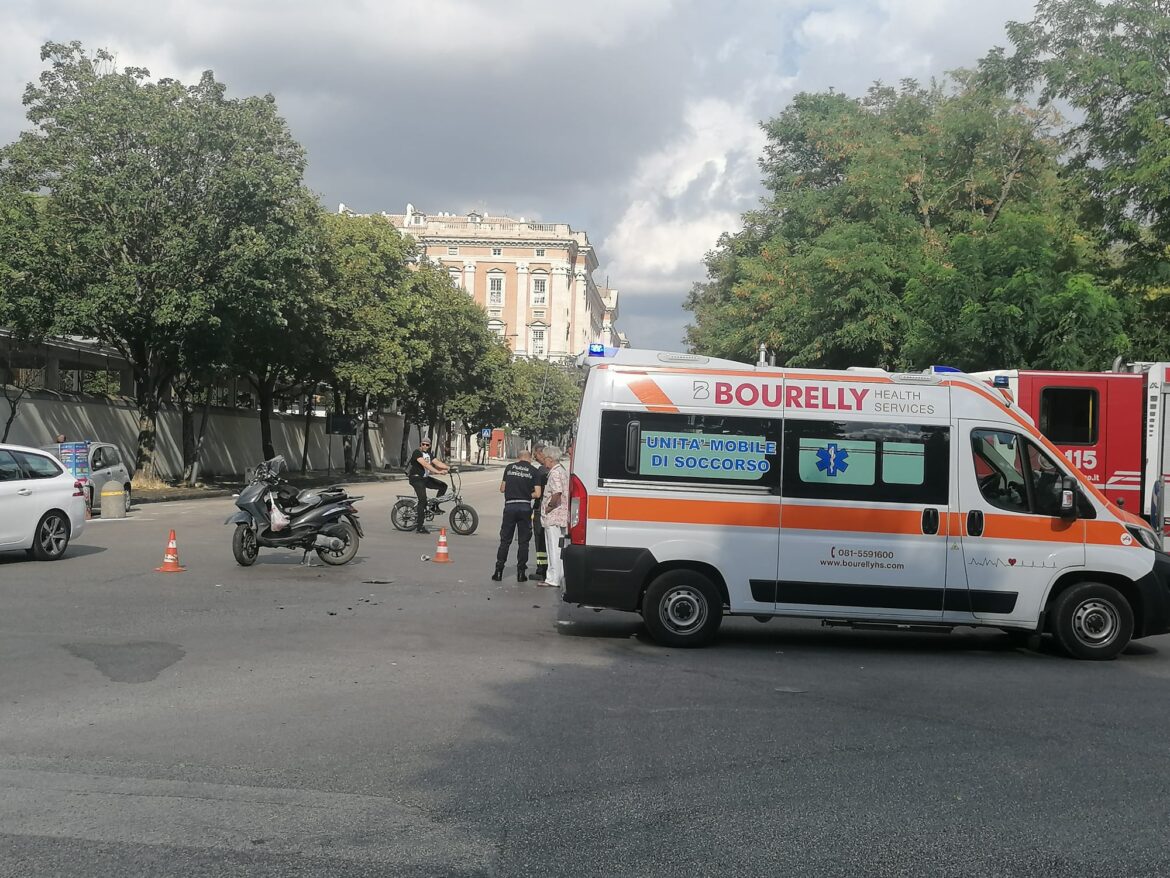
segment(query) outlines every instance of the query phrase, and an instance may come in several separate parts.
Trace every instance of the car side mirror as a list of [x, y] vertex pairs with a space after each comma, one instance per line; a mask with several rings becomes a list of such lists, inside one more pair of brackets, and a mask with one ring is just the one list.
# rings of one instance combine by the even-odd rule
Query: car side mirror
[[1060, 516], [1065, 519], [1075, 519], [1077, 516], [1077, 493], [1075, 480], [1072, 477], [1064, 476], [1061, 483]]

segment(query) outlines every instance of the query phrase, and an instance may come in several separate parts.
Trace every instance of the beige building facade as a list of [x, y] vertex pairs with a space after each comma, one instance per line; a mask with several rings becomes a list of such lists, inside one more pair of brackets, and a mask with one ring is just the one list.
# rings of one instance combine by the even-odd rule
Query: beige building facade
[[[391, 224], [418, 241], [421, 256], [446, 270], [453, 283], [473, 297], [486, 311], [492, 331], [505, 340], [516, 356], [559, 361], [575, 357], [595, 342], [620, 347], [626, 341], [617, 328], [618, 290], [597, 285], [593, 276], [599, 265], [597, 255], [586, 234], [562, 223], [538, 223], [502, 216], [491, 216], [473, 212], [466, 215], [422, 213], [408, 203], [404, 214], [382, 214]], [[338, 212], [350, 212], [343, 204]]]

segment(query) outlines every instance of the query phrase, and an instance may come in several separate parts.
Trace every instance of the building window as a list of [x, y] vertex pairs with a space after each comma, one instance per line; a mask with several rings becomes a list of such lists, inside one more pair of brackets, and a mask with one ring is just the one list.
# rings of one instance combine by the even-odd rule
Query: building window
[[488, 290], [488, 303], [492, 306], [502, 306], [504, 299], [504, 278], [502, 274], [489, 275], [488, 281], [489, 285]]
[[535, 257], [545, 257], [546, 253], [546, 248], [535, 248]]
[[535, 328], [531, 330], [531, 352], [533, 356], [543, 356], [545, 353], [545, 330], [542, 328]]
[[531, 313], [534, 319], [543, 319], [545, 316], [545, 311], [541, 310], [535, 310]]
[[447, 256], [457, 256], [459, 253], [458, 246], [447, 246]]
[[502, 247], [493, 247], [491, 250], [491, 256], [496, 257], [502, 256]]
[[502, 321], [496, 320], [490, 320], [488, 324], [489, 331], [498, 338], [502, 340], [504, 338], [505, 330], [505, 325]]
[[532, 306], [540, 305], [542, 306], [547, 304], [547, 278], [542, 276], [534, 276], [532, 282]]
[[458, 288], [462, 287], [462, 271], [457, 268], [450, 268], [448, 271], [450, 279], [455, 287]]

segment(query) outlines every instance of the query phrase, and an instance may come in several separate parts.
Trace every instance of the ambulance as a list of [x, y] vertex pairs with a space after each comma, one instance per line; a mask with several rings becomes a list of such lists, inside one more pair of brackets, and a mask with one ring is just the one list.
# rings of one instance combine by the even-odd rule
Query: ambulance
[[714, 639], [724, 615], [816, 618], [829, 625], [934, 630], [986, 625], [1023, 637], [1050, 632], [1068, 654], [1081, 659], [1113, 659], [1134, 639], [1170, 631], [1170, 560], [1147, 521], [1117, 507], [1070, 463], [1017, 406], [987, 383], [943, 367], [904, 375], [871, 368], [829, 371], [754, 366], [695, 355], [593, 346], [581, 362], [588, 367], [572, 456], [569, 539], [563, 552], [566, 602], [640, 613], [652, 638], [668, 646], [700, 646]]

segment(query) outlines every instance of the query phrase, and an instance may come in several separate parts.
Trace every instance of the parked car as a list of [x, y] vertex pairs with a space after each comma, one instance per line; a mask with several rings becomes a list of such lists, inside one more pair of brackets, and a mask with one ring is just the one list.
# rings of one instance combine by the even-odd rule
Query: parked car
[[20, 446], [0, 444], [0, 552], [23, 550], [34, 560], [56, 560], [63, 556], [71, 539], [81, 534], [86, 523], [86, 497], [84, 483], [69, 472], [58, 459], [40, 450]]
[[92, 511], [100, 511], [100, 503], [94, 503], [104, 485], [111, 481], [121, 484], [125, 493], [125, 508], [129, 513], [132, 501], [130, 472], [124, 463], [120, 449], [113, 444], [88, 440], [81, 442], [72, 442], [43, 446], [42, 450], [51, 454], [59, 460], [67, 471], [82, 481], [86, 495], [86, 507]]

